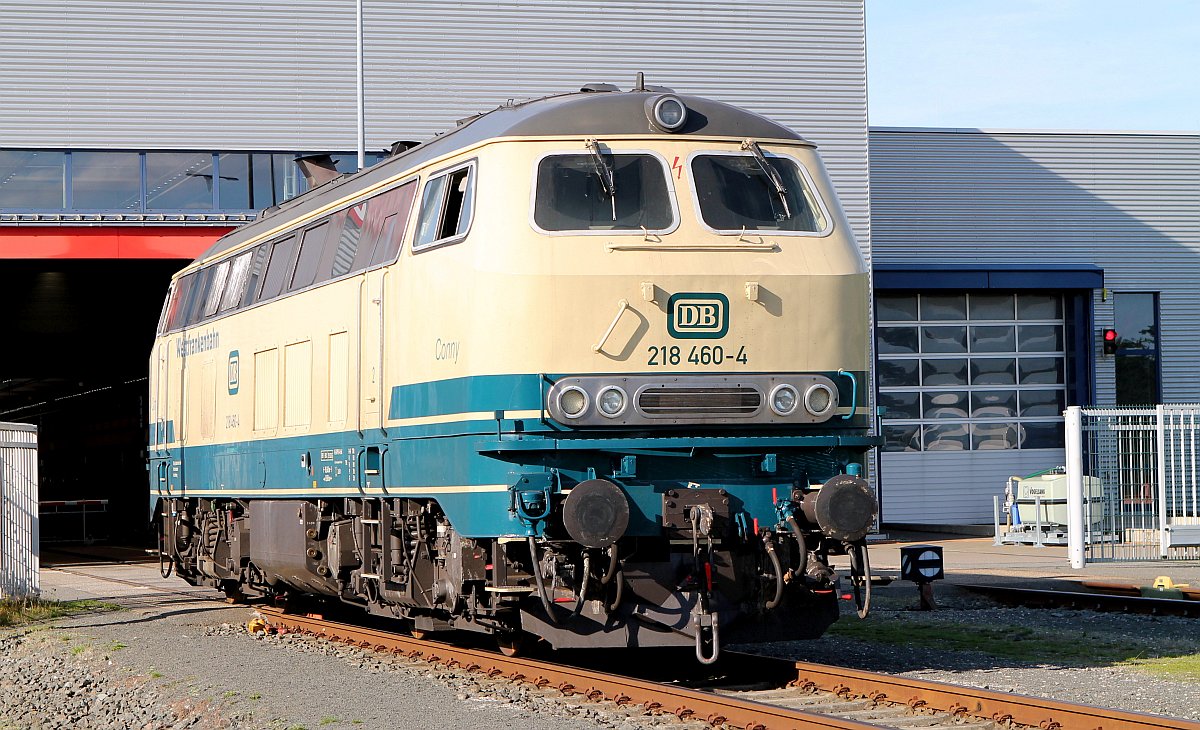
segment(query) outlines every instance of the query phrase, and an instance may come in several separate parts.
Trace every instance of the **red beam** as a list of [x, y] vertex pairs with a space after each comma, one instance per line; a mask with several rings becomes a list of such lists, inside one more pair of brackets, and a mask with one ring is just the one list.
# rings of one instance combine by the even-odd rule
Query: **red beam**
[[230, 231], [232, 227], [186, 226], [159, 226], [151, 227], [129, 226], [0, 226], [0, 259], [194, 259], [221, 236]]

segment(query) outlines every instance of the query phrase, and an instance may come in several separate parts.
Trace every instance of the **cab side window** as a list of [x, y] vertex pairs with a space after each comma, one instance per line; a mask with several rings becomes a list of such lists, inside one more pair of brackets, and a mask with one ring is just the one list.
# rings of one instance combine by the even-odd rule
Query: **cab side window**
[[473, 162], [430, 178], [426, 183], [422, 199], [416, 235], [413, 244], [414, 250], [456, 241], [465, 236], [470, 226], [473, 212], [474, 170], [475, 166]]

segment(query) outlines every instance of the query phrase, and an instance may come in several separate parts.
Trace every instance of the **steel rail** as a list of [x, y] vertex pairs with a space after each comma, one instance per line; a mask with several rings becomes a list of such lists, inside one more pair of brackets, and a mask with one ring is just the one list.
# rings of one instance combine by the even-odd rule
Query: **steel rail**
[[[777, 728], [878, 728], [879, 724], [869, 724], [740, 698], [581, 668], [411, 638], [404, 635], [325, 620], [318, 617], [289, 614], [277, 607], [258, 607], [270, 625], [285, 631], [311, 634], [342, 643], [525, 682], [594, 700], [608, 699], [620, 705], [638, 704], [654, 712], [671, 712], [679, 717], [750, 730], [773, 730]], [[726, 656], [742, 667], [770, 668], [795, 677], [786, 684], [799, 690], [828, 692], [848, 701], [863, 699], [878, 705], [904, 705], [916, 713], [941, 713], [965, 720], [977, 718], [991, 721], [1002, 727], [1024, 726], [1050, 730], [1200, 730], [1200, 723], [1135, 712], [1084, 705], [883, 674], [728, 651]]]
[[824, 665], [796, 662], [797, 678], [793, 685], [831, 691], [839, 695], [865, 698], [876, 702], [905, 704], [917, 710], [932, 710], [960, 716], [986, 718], [1001, 724], [1018, 724], [1049, 730], [1200, 730], [1200, 723], [1166, 717], [999, 692]]
[[1059, 607], [1096, 610], [1104, 612], [1120, 612], [1157, 615], [1169, 615], [1187, 617], [1200, 617], [1200, 601], [1196, 600], [1135, 595], [1128, 593], [1102, 593], [1020, 588], [1001, 586], [958, 584], [959, 588], [989, 596], [1009, 605], [1017, 605], [1029, 607]]
[[878, 726], [681, 687], [570, 666], [460, 647], [312, 617], [286, 613], [276, 607], [257, 607], [269, 624], [284, 631], [317, 635], [337, 642], [425, 661], [554, 689], [568, 695], [582, 695], [591, 700], [606, 699], [620, 705], [638, 704], [653, 712], [674, 714], [682, 719], [702, 720], [714, 726], [724, 725], [754, 730], [775, 730], [779, 728], [827, 728], [843, 730], [878, 730]]

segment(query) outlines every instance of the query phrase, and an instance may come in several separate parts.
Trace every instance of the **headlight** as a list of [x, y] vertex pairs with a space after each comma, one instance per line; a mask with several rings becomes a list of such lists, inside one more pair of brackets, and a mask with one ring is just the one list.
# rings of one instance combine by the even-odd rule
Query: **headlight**
[[602, 389], [597, 398], [597, 403], [599, 411], [604, 415], [610, 417], [617, 417], [625, 410], [627, 403], [627, 395], [624, 390], [617, 386], [610, 386]]
[[798, 403], [799, 395], [795, 387], [787, 384], [779, 384], [771, 391], [770, 398], [771, 409], [779, 416], [787, 416], [794, 412]]
[[804, 396], [804, 404], [806, 409], [814, 416], [821, 416], [826, 414], [830, 410], [833, 405], [834, 399], [834, 395], [831, 389], [826, 385], [822, 383], [818, 383], [809, 387]]
[[670, 95], [651, 98], [647, 103], [647, 112], [651, 122], [662, 130], [669, 132], [675, 132], [681, 129], [687, 121], [687, 109], [683, 102], [678, 97]]
[[570, 386], [562, 390], [558, 397], [558, 406], [567, 417], [572, 418], [576, 418], [583, 414], [586, 410], [588, 405], [588, 394], [582, 389], [575, 386]]

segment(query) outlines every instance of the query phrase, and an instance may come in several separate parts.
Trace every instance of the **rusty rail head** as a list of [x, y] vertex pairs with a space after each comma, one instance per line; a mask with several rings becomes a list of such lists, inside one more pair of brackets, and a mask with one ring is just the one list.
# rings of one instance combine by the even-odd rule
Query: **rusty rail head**
[[775, 730], [785, 728], [806, 728], [840, 730], [878, 730], [877, 726], [670, 685], [546, 662], [444, 644], [376, 630], [329, 622], [321, 619], [287, 614], [278, 608], [260, 607], [260, 611], [271, 626], [283, 631], [307, 633], [327, 638], [331, 631], [369, 647], [383, 647], [384, 651], [418, 656], [429, 662], [456, 666], [494, 677], [504, 675], [515, 681], [533, 682], [540, 686], [558, 686], [575, 693], [582, 687], [598, 698], [622, 704], [639, 704], [656, 713], [669, 712], [688, 719], [719, 720], [727, 726], [759, 730]]
[[[932, 710], [965, 717], [973, 717], [1053, 730], [1200, 730], [1200, 723], [1185, 720], [1108, 708], [1074, 704], [1053, 700], [862, 671], [795, 661], [796, 678], [792, 683], [797, 686], [813, 685], [819, 689], [869, 699], [882, 695], [904, 703], [915, 709]], [[749, 659], [760, 663], [765, 657], [742, 655]]]

